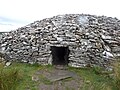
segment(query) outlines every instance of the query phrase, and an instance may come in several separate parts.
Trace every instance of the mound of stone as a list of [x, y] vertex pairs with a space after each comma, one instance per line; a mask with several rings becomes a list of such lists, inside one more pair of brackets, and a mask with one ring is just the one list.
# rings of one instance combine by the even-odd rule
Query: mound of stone
[[6, 60], [11, 61], [15, 61], [32, 63], [47, 64], [52, 64], [53, 60], [54, 60], [52, 54], [51, 47], [68, 47], [69, 51], [68, 58], [64, 58], [67, 56], [62, 57], [66, 60], [68, 59], [68, 65], [76, 67], [91, 66], [97, 65], [100, 66], [105, 67], [109, 65], [113, 60], [114, 62], [114, 57], [119, 57], [120, 55], [120, 20], [119, 20], [115, 18], [103, 16], [99, 16], [84, 14], [64, 14], [66, 15], [61, 15], [55, 16], [51, 18], [47, 18], [39, 21], [36, 21], [30, 24], [12, 31], [3, 34], [0, 39], [0, 52], [6, 55], [7, 56]]

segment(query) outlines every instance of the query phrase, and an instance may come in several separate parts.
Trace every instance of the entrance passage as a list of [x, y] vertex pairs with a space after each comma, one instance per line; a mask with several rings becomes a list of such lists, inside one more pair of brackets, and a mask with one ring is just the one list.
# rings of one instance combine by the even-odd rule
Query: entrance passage
[[68, 47], [61, 47], [51, 46], [52, 56], [53, 59], [52, 64], [55, 65], [68, 65], [69, 61], [68, 63], [68, 58], [69, 52], [70, 52]]

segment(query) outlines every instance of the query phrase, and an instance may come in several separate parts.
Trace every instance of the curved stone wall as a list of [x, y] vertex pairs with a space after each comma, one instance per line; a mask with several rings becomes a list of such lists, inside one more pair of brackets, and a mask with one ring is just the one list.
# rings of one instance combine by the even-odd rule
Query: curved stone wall
[[6, 60], [33, 63], [47, 64], [51, 64], [52, 60], [51, 52], [50, 50], [50, 46], [64, 47], [68, 46], [70, 51], [69, 60], [69, 64], [70, 66], [79, 67], [89, 65], [96, 65], [105, 67], [109, 65], [114, 59], [114, 57], [120, 56], [120, 20], [114, 18], [103, 16], [99, 16], [83, 14], [68, 14], [64, 15], [61, 15], [55, 16], [51, 18], [47, 18], [39, 21], [36, 21], [30, 24], [13, 31], [3, 34], [1, 38], [0, 45], [0, 52], [5, 54], [6, 58]]

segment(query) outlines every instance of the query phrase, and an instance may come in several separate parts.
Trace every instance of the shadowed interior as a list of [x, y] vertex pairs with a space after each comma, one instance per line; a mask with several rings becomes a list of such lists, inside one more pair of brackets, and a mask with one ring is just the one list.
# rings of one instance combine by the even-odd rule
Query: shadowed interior
[[68, 63], [69, 49], [68, 47], [59, 47], [51, 46], [52, 56], [53, 61], [52, 62], [53, 65], [68, 65], [69, 61]]

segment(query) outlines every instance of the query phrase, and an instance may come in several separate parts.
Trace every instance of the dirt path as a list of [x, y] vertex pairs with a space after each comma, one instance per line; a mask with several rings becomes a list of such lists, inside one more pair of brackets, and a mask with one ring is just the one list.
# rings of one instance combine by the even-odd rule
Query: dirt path
[[40, 90], [80, 90], [81, 87], [83, 83], [83, 81], [77, 74], [73, 72], [68, 70], [64, 70], [56, 69], [49, 70], [45, 69], [47, 70], [41, 70], [37, 71], [33, 77], [31, 78], [35, 81], [38, 81], [40, 83], [38, 87], [39, 89]]

